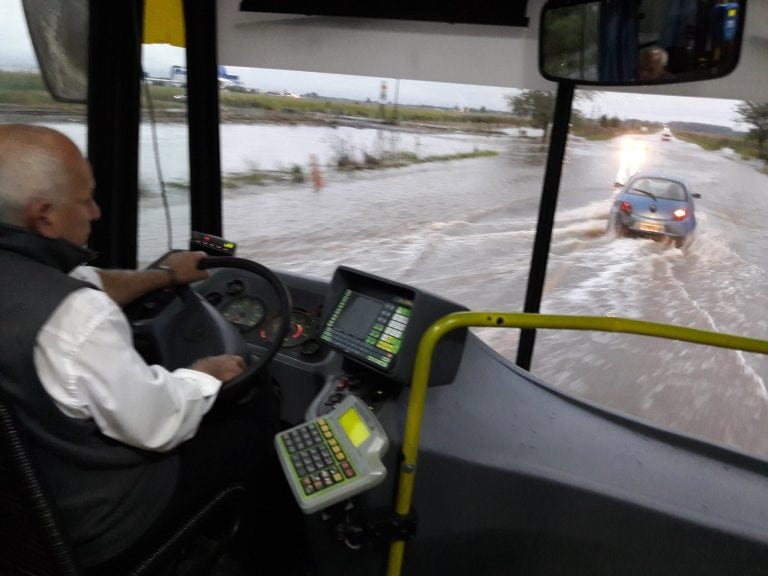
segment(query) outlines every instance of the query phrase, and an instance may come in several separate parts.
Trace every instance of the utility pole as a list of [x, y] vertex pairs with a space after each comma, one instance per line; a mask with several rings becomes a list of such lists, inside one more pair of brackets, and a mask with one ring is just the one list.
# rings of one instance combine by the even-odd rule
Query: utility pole
[[395, 92], [394, 104], [393, 115], [393, 123], [396, 124], [399, 122], [399, 112], [398, 108], [399, 94], [400, 78], [396, 79]]

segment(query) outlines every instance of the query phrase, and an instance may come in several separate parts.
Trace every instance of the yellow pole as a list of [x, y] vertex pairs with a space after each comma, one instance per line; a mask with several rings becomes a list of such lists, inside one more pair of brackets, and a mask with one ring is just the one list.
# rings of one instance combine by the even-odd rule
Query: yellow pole
[[[447, 333], [458, 328], [478, 327], [586, 330], [627, 333], [679, 340], [725, 348], [768, 354], [768, 341], [666, 324], [613, 317], [550, 315], [523, 313], [483, 312], [457, 312], [440, 318], [427, 329], [421, 340], [416, 354], [402, 447], [403, 458], [400, 469], [395, 511], [398, 515], [405, 516], [410, 513], [416, 469], [419, 439], [433, 352], [438, 342]], [[406, 541], [396, 540], [391, 543], [386, 576], [400, 576]]]

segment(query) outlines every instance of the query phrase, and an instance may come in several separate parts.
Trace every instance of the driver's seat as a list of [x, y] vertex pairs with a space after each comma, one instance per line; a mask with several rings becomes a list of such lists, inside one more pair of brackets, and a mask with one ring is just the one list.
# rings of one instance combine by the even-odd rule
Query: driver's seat
[[[56, 516], [56, 512], [25, 448], [23, 436], [16, 425], [10, 408], [0, 398], [0, 519], [0, 573], [4, 576], [84, 576], [89, 573], [78, 565]], [[204, 574], [222, 554], [236, 533], [239, 522], [238, 508], [246, 490], [241, 485], [230, 485], [221, 490], [189, 515], [180, 526], [170, 527], [165, 538], [123, 576], [148, 576], [158, 574]]]

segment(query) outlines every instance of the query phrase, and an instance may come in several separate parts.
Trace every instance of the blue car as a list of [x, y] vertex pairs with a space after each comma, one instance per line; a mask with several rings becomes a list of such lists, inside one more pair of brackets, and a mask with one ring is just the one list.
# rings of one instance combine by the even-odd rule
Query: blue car
[[691, 193], [685, 181], [679, 178], [666, 175], [646, 173], [638, 173], [633, 176], [615, 197], [610, 214], [610, 223], [620, 236], [641, 236], [673, 239], [678, 246], [682, 245], [687, 237], [695, 230], [696, 222], [693, 198], [700, 198], [700, 194]]

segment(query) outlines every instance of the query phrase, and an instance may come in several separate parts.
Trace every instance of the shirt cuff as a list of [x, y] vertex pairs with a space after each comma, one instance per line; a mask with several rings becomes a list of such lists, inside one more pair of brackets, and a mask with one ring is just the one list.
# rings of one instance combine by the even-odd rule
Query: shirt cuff
[[206, 373], [188, 368], [178, 368], [172, 372], [173, 376], [189, 381], [193, 381], [198, 385], [198, 389], [201, 393], [203, 397], [208, 397], [218, 394], [222, 381]]
[[70, 272], [70, 276], [74, 278], [88, 282], [102, 290], [104, 289], [100, 274], [98, 268], [91, 266], [78, 266]]

